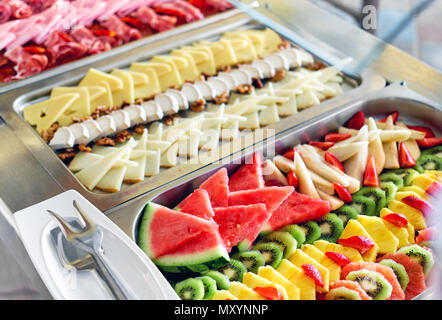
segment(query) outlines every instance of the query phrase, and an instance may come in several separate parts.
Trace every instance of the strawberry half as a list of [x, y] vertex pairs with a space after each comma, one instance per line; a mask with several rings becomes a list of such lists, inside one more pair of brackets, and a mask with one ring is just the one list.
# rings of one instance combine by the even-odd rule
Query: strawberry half
[[340, 253], [336, 252], [325, 252], [325, 255], [336, 263], [342, 268], [348, 264], [351, 263], [351, 260], [346, 256]]
[[399, 159], [400, 167], [403, 168], [410, 168], [416, 166], [416, 162], [415, 160], [404, 143], [405, 142], [400, 142], [399, 145]]
[[290, 150], [283, 155], [285, 157], [291, 160], [294, 160], [295, 149], [294, 148]]
[[324, 139], [327, 142], [337, 142], [345, 140], [351, 137], [352, 136], [351, 134], [337, 133], [330, 133], [326, 135]]
[[363, 236], [350, 236], [352, 237], [342, 239], [338, 239], [338, 243], [344, 246], [346, 246], [351, 247], [356, 249], [362, 254], [366, 253], [368, 251], [372, 248], [373, 248], [375, 244], [374, 244], [373, 240]]
[[271, 286], [266, 286], [268, 287], [255, 287], [254, 290], [256, 292], [260, 295], [268, 300], [283, 300], [283, 297], [281, 292], [276, 288]]
[[346, 203], [350, 203], [352, 201], [352, 197], [349, 191], [339, 183], [333, 183], [334, 189], [340, 199]]
[[380, 120], [379, 121], [379, 122], [384, 123], [386, 122], [389, 116], [392, 116], [393, 123], [395, 124], [398, 118], [399, 114], [399, 112], [397, 111], [395, 111], [391, 113], [386, 117]]
[[295, 173], [296, 172], [290, 171], [287, 175], [287, 179], [289, 187], [290, 186], [297, 187], [299, 183], [299, 181]]
[[363, 112], [359, 111], [348, 121], [347, 126], [347, 128], [354, 129], [358, 130], [361, 129], [365, 122], [365, 116]]
[[432, 137], [428, 138], [425, 138], [417, 141], [420, 147], [427, 148], [433, 147], [438, 145], [441, 144], [442, 144], [442, 137]]
[[325, 142], [313, 141], [309, 143], [309, 144], [315, 147], [319, 148], [323, 150], [327, 150], [328, 149], [334, 145], [334, 142]]
[[436, 181], [432, 183], [427, 187], [426, 192], [428, 194], [431, 196], [435, 197], [442, 193], [442, 185], [441, 185]]
[[408, 128], [414, 130], [422, 132], [426, 133], [425, 138], [428, 138], [435, 137], [434, 132], [430, 128], [422, 126], [415, 126], [407, 125]]
[[329, 152], [325, 152], [324, 157], [325, 160], [332, 165], [336, 167], [341, 171], [345, 173], [345, 169], [343, 165], [333, 154]]
[[314, 265], [310, 264], [303, 264], [302, 267], [306, 275], [312, 278], [317, 286], [322, 287], [324, 286], [324, 283], [321, 275], [319, 271]]
[[414, 196], [407, 196], [403, 198], [402, 197], [402, 202], [420, 211], [425, 216], [427, 216], [433, 209], [430, 203], [418, 197]]
[[364, 186], [375, 187], [380, 187], [380, 183], [379, 178], [377, 172], [375, 161], [373, 154], [370, 154], [370, 155], [367, 162], [366, 168], [364, 174], [363, 184]]
[[418, 235], [417, 235], [415, 240], [418, 244], [424, 241], [430, 241], [434, 240], [436, 229], [433, 227], [428, 227], [428, 228], [418, 231]]
[[399, 213], [390, 213], [392, 214], [388, 214], [382, 217], [385, 220], [399, 227], [405, 227], [408, 225], [408, 221], [406, 217], [403, 215]]

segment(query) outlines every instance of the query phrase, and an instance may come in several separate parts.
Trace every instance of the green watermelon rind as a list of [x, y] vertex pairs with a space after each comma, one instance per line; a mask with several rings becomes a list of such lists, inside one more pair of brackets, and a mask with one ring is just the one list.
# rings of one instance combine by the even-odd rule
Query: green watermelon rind
[[154, 215], [153, 214], [156, 209], [156, 205], [150, 202], [146, 204], [138, 232], [138, 244], [141, 249], [146, 253], [148, 257], [152, 257], [152, 253], [150, 249], [149, 242], [150, 242], [148, 238], [146, 237], [150, 234], [149, 229], [152, 219]]
[[193, 266], [201, 264], [210, 265], [215, 265], [220, 263], [224, 263], [229, 261], [229, 256], [225, 248], [220, 246], [216, 246], [202, 252], [197, 252], [189, 254], [180, 255], [176, 254], [172, 255], [164, 255], [153, 260], [154, 263], [159, 266], [173, 267], [174, 266], [178, 267], [187, 266]]

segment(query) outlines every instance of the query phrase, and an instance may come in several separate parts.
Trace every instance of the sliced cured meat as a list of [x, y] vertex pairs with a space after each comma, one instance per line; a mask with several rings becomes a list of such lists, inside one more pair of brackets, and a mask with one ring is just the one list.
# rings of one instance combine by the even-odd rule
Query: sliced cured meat
[[183, 22], [190, 22], [198, 20], [205, 18], [204, 17], [203, 13], [196, 7], [187, 2], [180, 0], [164, 3], [158, 3], [154, 4], [154, 10], [158, 13], [175, 16]]
[[177, 22], [177, 18], [173, 16], [162, 15], [158, 15], [153, 9], [146, 7], [140, 7], [136, 12], [131, 15], [137, 18], [144, 24], [157, 31], [164, 31], [169, 30], [173, 28]]
[[8, 3], [10, 7], [12, 15], [15, 19], [20, 19], [27, 18], [33, 15], [33, 9], [26, 3], [20, 0], [10, 0]]
[[100, 39], [93, 34], [93, 32], [84, 27], [75, 29], [69, 34], [74, 40], [87, 48], [90, 54], [94, 54], [106, 51], [111, 49], [112, 47], [109, 42], [107, 42], [102, 39]]
[[7, 3], [0, 3], [0, 24], [7, 22], [11, 17], [12, 15], [12, 11], [11, 6]]
[[128, 42], [134, 40], [140, 39], [142, 37], [140, 31], [134, 28], [129, 27], [128, 25], [124, 23], [121, 19], [114, 15], [113, 15], [109, 17], [109, 19], [101, 23], [101, 26], [111, 31], [115, 32], [118, 37], [124, 41], [122, 42]]

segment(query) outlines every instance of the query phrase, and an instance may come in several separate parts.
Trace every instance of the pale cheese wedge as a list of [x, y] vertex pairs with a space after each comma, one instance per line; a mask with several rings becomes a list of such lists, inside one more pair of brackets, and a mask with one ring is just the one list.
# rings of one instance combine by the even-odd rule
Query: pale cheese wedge
[[212, 42], [204, 41], [199, 44], [201, 44], [209, 47], [212, 51], [216, 68], [218, 69], [225, 66], [230, 66], [236, 64], [238, 61], [234, 50], [230, 42], [225, 40], [218, 40], [220, 41]]
[[209, 46], [199, 45], [197, 47], [191, 46], [185, 46], [180, 49], [171, 51], [171, 55], [179, 55], [183, 52], [191, 55], [194, 59], [199, 74], [205, 74], [212, 75], [216, 74], [216, 70], [215, 61], [211, 48]]
[[138, 62], [130, 64], [129, 70], [141, 73], [146, 75], [148, 79], [148, 85], [145, 86], [146, 91], [140, 89], [140, 93], [142, 94], [141, 98], [150, 98], [157, 94], [162, 92], [159, 77], [156, 70], [146, 63], [142, 62]]
[[156, 175], [160, 173], [160, 169], [161, 153], [159, 150], [151, 150], [149, 154], [146, 155], [145, 160], [146, 164], [145, 165], [145, 176], [149, 177], [152, 176]]
[[[76, 172], [81, 170], [103, 158], [105, 154], [111, 153], [113, 148], [108, 152], [103, 154], [99, 154], [91, 152], [79, 152], [72, 160], [69, 164], [69, 168], [72, 172]], [[114, 167], [128, 166], [129, 167], [136, 167], [137, 163], [136, 162], [121, 158], [114, 163]]]
[[79, 96], [65, 112], [58, 118], [57, 122], [62, 126], [66, 126], [72, 123], [73, 118], [83, 119], [91, 114], [90, 98], [89, 91], [86, 87], [55, 87], [51, 92], [51, 98], [65, 94], [70, 93], [75, 93], [79, 95]]
[[[126, 172], [127, 168], [126, 166], [121, 166], [117, 167], [114, 167], [109, 170], [98, 183], [94, 188], [107, 192], [119, 192], [123, 183], [124, 176]], [[119, 160], [123, 161], [127, 161], [128, 153], [127, 153]]]
[[119, 90], [115, 90], [112, 92], [114, 105], [117, 106], [121, 106], [125, 103], [132, 104], [135, 100], [135, 96], [134, 87], [135, 87], [132, 75], [128, 72], [120, 69], [115, 69], [110, 74], [120, 79], [123, 85], [123, 87]]
[[272, 103], [271, 105], [267, 106], [267, 108], [261, 111], [259, 115], [259, 120], [260, 126], [265, 126], [279, 122], [280, 120], [278, 109], [276, 103]]
[[[136, 167], [128, 167], [125, 173], [124, 178], [124, 182], [129, 183], [136, 183], [144, 180], [145, 172], [145, 168], [146, 162], [144, 152], [141, 156], [132, 160], [138, 164]], [[148, 139], [147, 132], [146, 128], [143, 133], [137, 141], [137, 145], [131, 150], [135, 151], [146, 151], [147, 137]]]
[[248, 36], [234, 33], [235, 32], [228, 32], [223, 34], [222, 39], [229, 41], [235, 53], [238, 63], [245, 63], [250, 62], [258, 58], [258, 56], [254, 46], [252, 42]]
[[135, 100], [140, 99], [145, 99], [150, 97], [149, 94], [150, 91], [149, 78], [146, 74], [139, 72], [131, 70], [126, 71], [130, 74], [133, 80], [134, 84], [134, 98]]
[[99, 81], [104, 81], [108, 83], [111, 89], [111, 91], [121, 90], [123, 88], [123, 84], [121, 80], [121, 79], [110, 74], [99, 70], [94, 68], [90, 68], [92, 69], [89, 69], [85, 77], [80, 81], [79, 86], [92, 86], [96, 85]]
[[179, 146], [178, 142], [174, 142], [172, 145], [161, 154], [160, 165], [162, 167], [168, 168], [176, 166], [178, 161], [178, 150]]

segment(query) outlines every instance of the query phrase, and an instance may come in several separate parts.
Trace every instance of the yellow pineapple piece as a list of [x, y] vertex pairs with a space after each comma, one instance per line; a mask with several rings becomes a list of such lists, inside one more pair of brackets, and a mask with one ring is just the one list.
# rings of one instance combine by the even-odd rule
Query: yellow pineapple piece
[[284, 287], [285, 288], [289, 299], [292, 300], [300, 300], [300, 289], [291, 282], [272, 267], [270, 266], [263, 266], [258, 269], [258, 276], [260, 276], [270, 281], [278, 284]]
[[379, 250], [379, 247], [374, 240], [361, 224], [360, 222], [354, 219], [350, 219], [347, 224], [342, 233], [339, 239], [343, 239], [348, 238], [354, 236], [361, 236], [366, 237], [372, 240], [375, 244], [373, 247], [362, 255], [363, 260], [366, 261], [374, 262], [376, 259], [377, 254]]
[[289, 300], [288, 295], [286, 289], [281, 285], [277, 283], [268, 280], [251, 272], [246, 272], [243, 276], [243, 284], [250, 288], [252, 290], [257, 287], [273, 287], [279, 290], [282, 295], [284, 301], [285, 300]]
[[329, 288], [330, 278], [330, 271], [316, 260], [301, 250], [296, 250], [296, 252], [290, 257], [289, 261], [293, 263], [297, 267], [302, 269], [302, 265], [307, 264], [311, 264], [316, 267], [321, 275], [323, 282], [323, 287], [317, 286], [316, 287], [316, 291], [321, 292], [328, 292]]
[[424, 198], [417, 193], [413, 191], [402, 191], [402, 188], [401, 191], [398, 191], [395, 196], [395, 200], [397, 200], [399, 201], [408, 196], [414, 196], [422, 199]]
[[[404, 187], [400, 189], [399, 193], [406, 192], [412, 192], [417, 194], [421, 197], [423, 198], [426, 196], [426, 192], [425, 189], [423, 189], [417, 186], [414, 185], [410, 186]], [[396, 199], [399, 200], [401, 199]]]
[[[410, 240], [409, 232], [407, 228], [408, 227], [399, 227], [385, 220], [384, 219], [384, 224], [395, 236], [399, 241], [398, 249], [404, 246], [409, 245], [410, 243], [409, 238]], [[380, 212], [380, 216], [381, 218], [385, 216], [386, 215], [394, 213], [394, 212], [387, 208], [383, 208]], [[409, 222], [407, 226], [412, 226]], [[413, 230], [413, 235], [414, 233], [414, 228]]]
[[418, 210], [410, 206], [409, 206], [401, 201], [394, 200], [389, 203], [388, 208], [394, 212], [403, 214], [407, 219], [409, 223], [411, 223], [414, 227], [416, 231], [418, 231], [427, 227], [425, 219], [422, 213]]
[[408, 223], [407, 228], [406, 226], [409, 235], [409, 239], [408, 240], [410, 244], [416, 243], [415, 242], [415, 230], [414, 226], [410, 223]]
[[325, 253], [320, 250], [316, 247], [310, 244], [306, 244], [302, 246], [301, 250], [317, 261], [329, 270], [330, 276], [330, 282], [332, 282], [336, 281], [340, 279], [341, 267], [336, 263], [325, 255]]
[[313, 279], [305, 275], [304, 271], [296, 266], [287, 259], [283, 259], [279, 266], [278, 265], [277, 271], [284, 277], [300, 289], [300, 300], [316, 300], [316, 294], [315, 283]]
[[266, 300], [266, 299], [250, 288], [244, 284], [240, 282], [235, 281], [231, 281], [228, 291], [228, 292], [235, 297], [240, 300]]
[[418, 187], [423, 190], [427, 190], [427, 189], [431, 184], [435, 182], [439, 182], [439, 181], [429, 174], [419, 174], [414, 180], [413, 178], [412, 184], [413, 186]]
[[424, 175], [437, 181], [442, 182], [442, 171], [434, 170], [425, 170], [424, 173]]
[[371, 216], [359, 215], [357, 219], [379, 247], [379, 253], [383, 254], [396, 252], [398, 248], [399, 241], [389, 229], [385, 225], [382, 218]]
[[364, 260], [359, 252], [359, 251], [353, 248], [342, 246], [342, 245], [326, 241], [327, 240], [318, 240], [313, 243], [313, 245], [323, 252], [336, 252], [345, 255], [352, 262], [359, 262]]
[[225, 290], [216, 290], [214, 294], [211, 299], [212, 300], [238, 300], [238, 298], [231, 294], [229, 291]]

